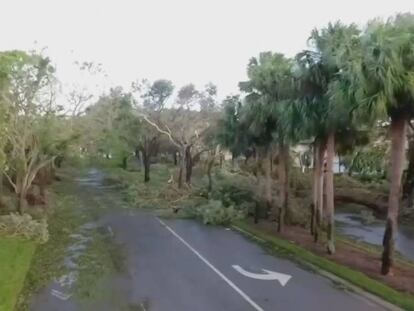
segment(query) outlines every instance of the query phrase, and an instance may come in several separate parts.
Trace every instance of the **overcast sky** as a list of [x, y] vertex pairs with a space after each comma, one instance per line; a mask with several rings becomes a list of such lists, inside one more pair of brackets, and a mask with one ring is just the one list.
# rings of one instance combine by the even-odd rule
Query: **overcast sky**
[[46, 54], [50, 56], [56, 66], [59, 79], [65, 83], [79, 82], [79, 78], [74, 69], [73, 60], [84, 60], [102, 63], [109, 77], [107, 84], [128, 87], [133, 80], [145, 78], [152, 80], [160, 78], [170, 79], [178, 86], [191, 82], [201, 86], [210, 81], [218, 86], [221, 98], [230, 92], [237, 92], [237, 82], [245, 79], [246, 65], [250, 57], [255, 56], [260, 52], [269, 50], [281, 52], [291, 56], [306, 47], [306, 40], [312, 28], [325, 26], [329, 21], [341, 20], [347, 23], [352, 22], [363, 24], [368, 20], [378, 16], [387, 17], [397, 12], [414, 12], [414, 0], [314, 0], [310, 1], [244, 0], [60, 0], [1, 0], [0, 37], [0, 49], [30, 49], [47, 47]]

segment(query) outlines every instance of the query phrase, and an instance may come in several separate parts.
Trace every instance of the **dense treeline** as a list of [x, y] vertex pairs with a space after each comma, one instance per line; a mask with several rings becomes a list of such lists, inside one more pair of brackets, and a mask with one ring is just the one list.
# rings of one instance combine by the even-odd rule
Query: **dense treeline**
[[414, 99], [414, 15], [402, 14], [385, 21], [373, 20], [361, 29], [354, 25], [345, 25], [339, 22], [329, 25], [325, 28], [312, 31], [309, 41], [310, 49], [300, 52], [292, 59], [278, 53], [267, 52], [251, 59], [248, 66], [248, 81], [240, 83], [240, 89], [246, 95], [240, 103], [237, 99], [228, 101], [222, 126], [222, 143], [234, 152], [253, 147], [261, 159], [267, 159], [269, 152], [278, 156], [278, 176], [281, 187], [281, 203], [277, 212], [279, 230], [283, 230], [284, 217], [289, 206], [289, 147], [305, 140], [311, 140], [313, 155], [313, 196], [311, 230], [317, 242], [325, 218], [328, 241], [327, 251], [334, 254], [334, 180], [333, 167], [335, 155], [343, 144], [357, 145], [360, 136], [370, 129], [389, 123], [389, 137], [391, 141], [389, 177], [390, 181], [387, 220], [383, 243], [382, 274], [388, 274], [392, 266], [397, 224], [408, 125], [413, 117]]

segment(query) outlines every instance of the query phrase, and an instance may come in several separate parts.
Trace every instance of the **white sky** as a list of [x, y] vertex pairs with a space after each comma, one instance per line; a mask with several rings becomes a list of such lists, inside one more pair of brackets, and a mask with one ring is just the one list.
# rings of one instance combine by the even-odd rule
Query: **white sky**
[[74, 71], [73, 60], [102, 62], [109, 78], [106, 85], [121, 85], [127, 88], [133, 80], [145, 78], [152, 80], [159, 78], [170, 78], [177, 87], [190, 82], [200, 86], [210, 81], [218, 85], [221, 97], [238, 90], [237, 83], [246, 78], [246, 66], [250, 57], [255, 56], [260, 52], [269, 50], [281, 52], [291, 56], [306, 47], [306, 40], [312, 28], [325, 26], [329, 21], [339, 20], [361, 24], [377, 16], [387, 17], [397, 12], [414, 12], [414, 0], [305, 0], [299, 1], [253, 0], [37, 0], [0, 0], [2, 15], [0, 19], [0, 50], [17, 49], [47, 48], [45, 53], [51, 57], [56, 66], [59, 79], [65, 83], [79, 82], [79, 75]]

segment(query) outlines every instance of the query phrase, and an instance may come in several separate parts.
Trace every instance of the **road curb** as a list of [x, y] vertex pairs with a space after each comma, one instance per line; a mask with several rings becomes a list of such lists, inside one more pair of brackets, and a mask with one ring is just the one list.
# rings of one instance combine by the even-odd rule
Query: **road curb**
[[[307, 266], [321, 275], [329, 279], [334, 282], [342, 285], [348, 290], [359, 295], [376, 304], [390, 311], [405, 311], [405, 310], [375, 295], [370, 293], [359, 287], [337, 276], [330, 272], [324, 270], [304, 260], [299, 258], [294, 259]], [[266, 243], [271, 243], [271, 242], [257, 236], [252, 233], [245, 230], [241, 228], [236, 225], [231, 225], [231, 228], [263, 244]]]

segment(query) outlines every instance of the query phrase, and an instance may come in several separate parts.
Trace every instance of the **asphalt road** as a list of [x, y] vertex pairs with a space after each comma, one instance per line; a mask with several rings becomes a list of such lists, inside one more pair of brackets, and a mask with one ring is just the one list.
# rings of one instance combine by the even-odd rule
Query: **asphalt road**
[[[207, 311], [297, 311], [301, 310], [312, 311], [375, 311], [386, 310], [362, 297], [338, 287], [331, 281], [288, 260], [270, 255], [259, 246], [238, 233], [227, 228], [207, 226], [193, 220], [160, 219], [148, 212], [136, 210], [112, 208], [100, 218], [100, 225], [110, 230], [116, 242], [121, 245], [125, 251], [125, 271], [113, 279], [108, 285], [118, 298], [114, 301], [122, 301], [122, 306], [128, 305], [136, 307], [125, 308], [115, 302], [110, 304], [97, 301], [89, 310]], [[57, 310], [81, 310], [74, 297], [65, 300], [51, 295], [52, 284], [33, 300], [32, 310], [52, 311]], [[261, 280], [246, 276], [235, 269], [235, 264], [245, 271], [259, 277], [266, 275], [263, 269], [292, 276], [283, 287], [278, 280]], [[108, 190], [100, 190], [93, 184], [82, 187], [87, 192], [89, 186], [92, 194], [99, 195], [101, 191], [108, 195]]]
[[[332, 282], [287, 260], [269, 255], [263, 249], [239, 234], [225, 228], [204, 226], [198, 222], [189, 220], [160, 220], [150, 214], [137, 213], [133, 216], [111, 215], [111, 225], [119, 241], [128, 246], [128, 266], [132, 277], [131, 282], [133, 289], [132, 301], [146, 301], [149, 310], [157, 311], [190, 310], [199, 311], [224, 310], [228, 311], [255, 310], [265, 310], [350, 311], [385, 310], [359, 296], [335, 287]], [[232, 265], [238, 265], [247, 271], [262, 274], [264, 269], [290, 275], [291, 278], [284, 287], [277, 280], [260, 280], [247, 277], [234, 269]]]

